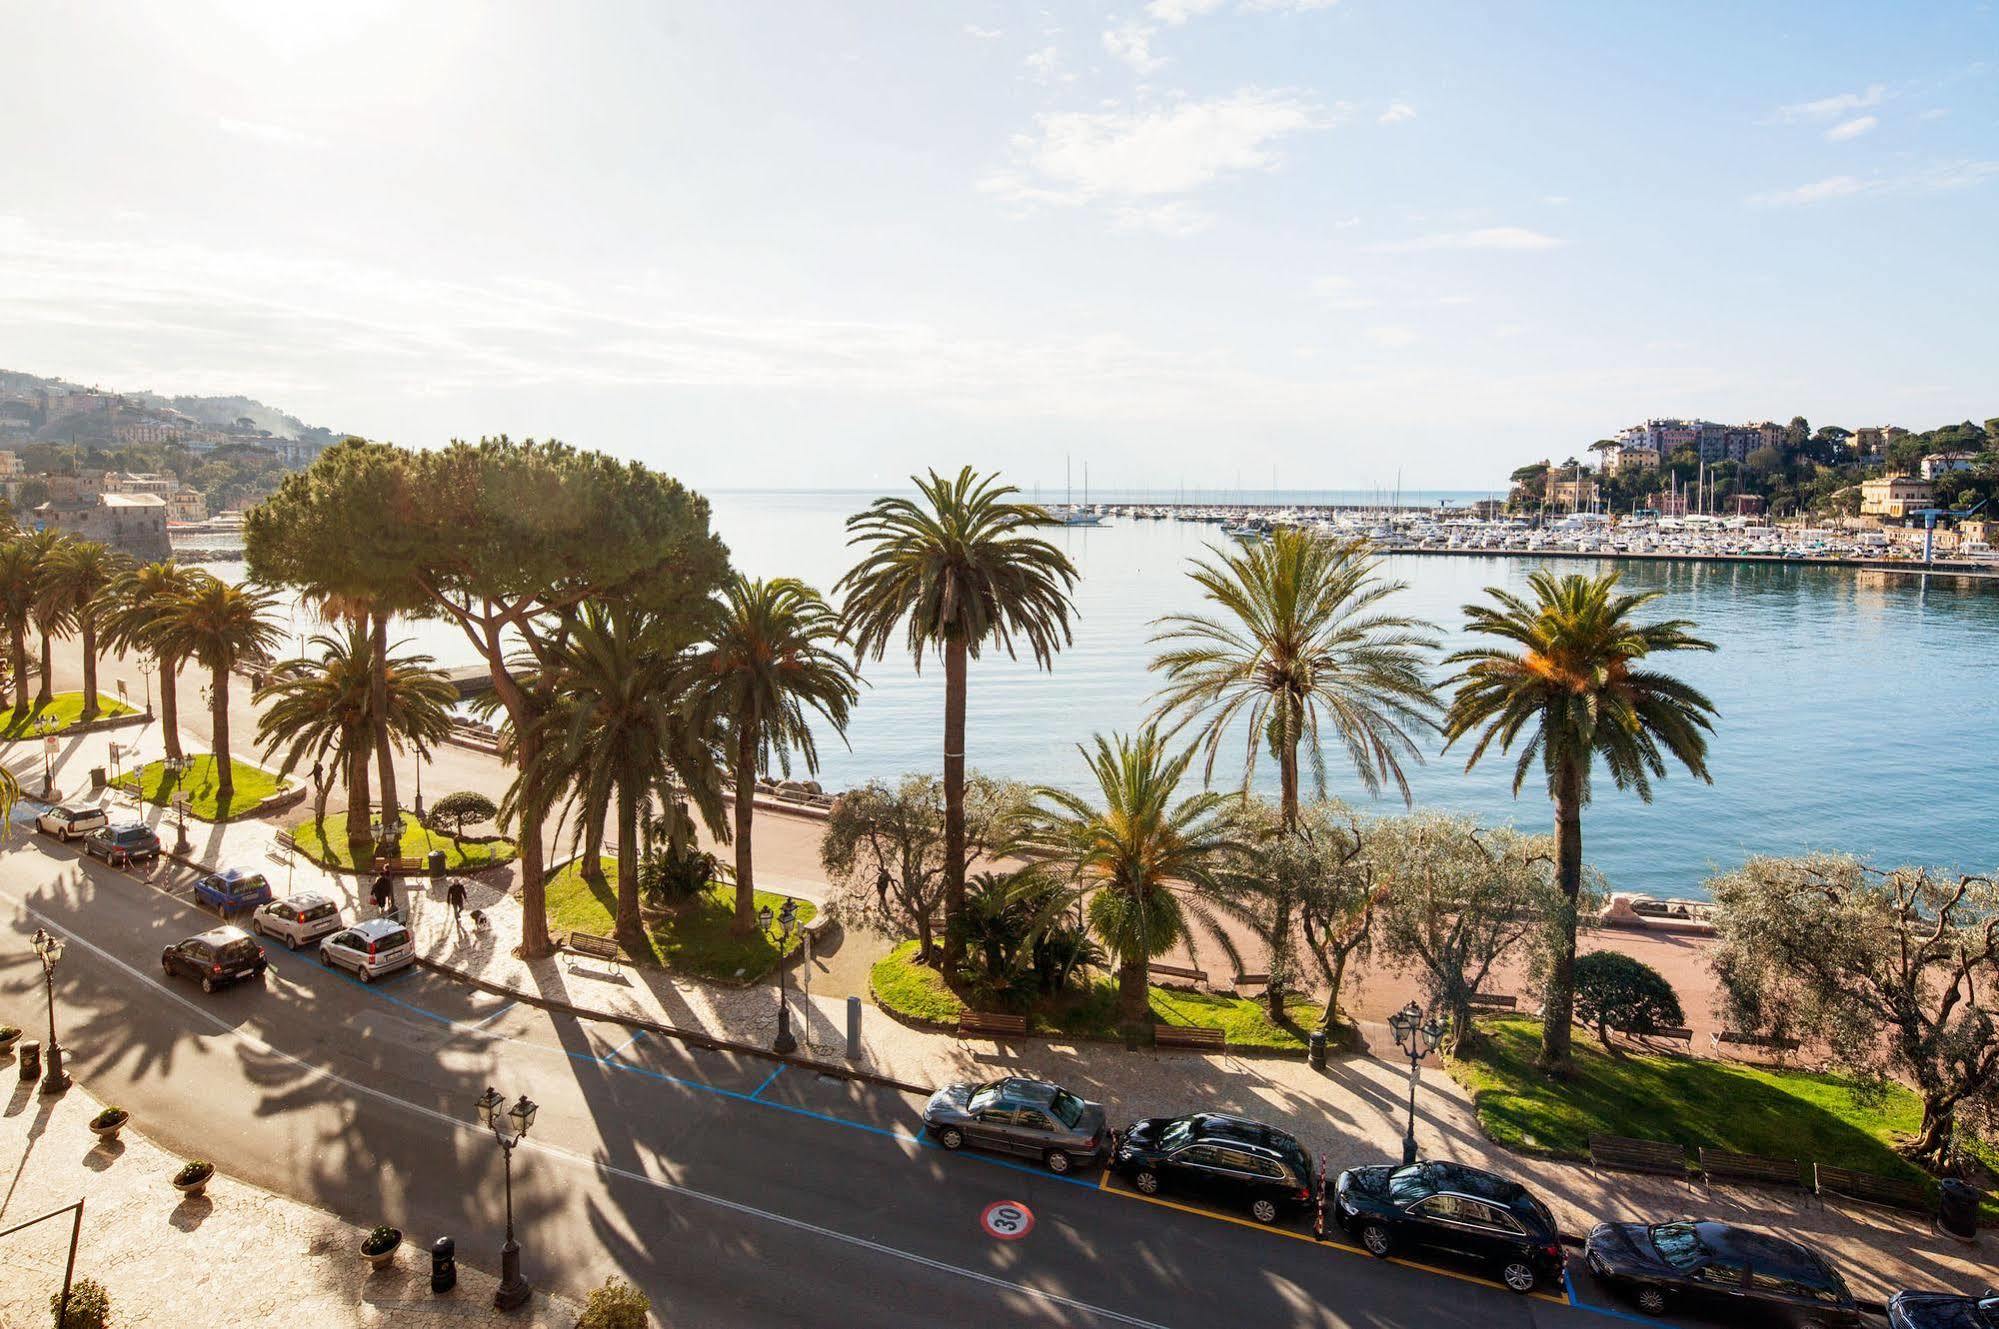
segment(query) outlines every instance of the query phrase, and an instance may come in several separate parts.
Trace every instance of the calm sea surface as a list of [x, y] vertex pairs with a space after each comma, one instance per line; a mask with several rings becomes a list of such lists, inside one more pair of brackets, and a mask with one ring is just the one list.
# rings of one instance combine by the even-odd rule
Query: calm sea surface
[[[1664, 592], [1653, 613], [1693, 619], [1720, 651], [1666, 659], [1665, 665], [1708, 693], [1720, 710], [1711, 755], [1712, 786], [1676, 773], [1658, 784], [1650, 806], [1599, 779], [1584, 825], [1586, 855], [1618, 889], [1700, 895], [1703, 876], [1755, 852], [1836, 848], [1886, 863], [1917, 862], [1982, 871], [1999, 865], [1991, 744], [1998, 729], [1999, 587], [1805, 567], [1624, 563], [1627, 585]], [[1075, 745], [1095, 731], [1127, 730], [1142, 722], [1152, 692], [1150, 623], [1161, 614], [1199, 607], [1185, 566], [1223, 538], [1210, 524], [1113, 519], [1106, 526], [1052, 532], [1080, 569], [1074, 642], [1047, 673], [990, 652], [971, 668], [968, 751], [974, 768], [1022, 780], [1072, 785], [1086, 776]], [[754, 575], [798, 575], [827, 590], [850, 563], [842, 522], [871, 498], [859, 492], [712, 492], [714, 522], [739, 567]], [[868, 685], [849, 731], [850, 748], [827, 736], [819, 779], [831, 789], [941, 764], [942, 670], [893, 655], [864, 669]], [[1460, 607], [1490, 585], [1521, 588], [1535, 563], [1520, 559], [1406, 556], [1386, 559], [1386, 574], [1409, 584], [1397, 608], [1440, 625], [1448, 650], [1463, 643]], [[1504, 757], [1469, 772], [1432, 737], [1426, 763], [1409, 771], [1415, 802], [1542, 830], [1550, 814], [1538, 774], [1514, 798]], [[452, 627], [418, 622], [406, 634], [447, 665], [476, 659]], [[1361, 806], [1392, 812], [1399, 799], [1370, 800], [1329, 750], [1329, 791]], [[1280, 502], [1368, 502], [1371, 495], [1296, 495]], [[1224, 787], [1240, 777], [1240, 743], [1215, 776]], [[1588, 570], [1588, 561], [1548, 560], [1562, 569]], [[1265, 760], [1258, 783], [1274, 787], [1274, 768]], [[221, 564], [218, 575], [241, 576], [241, 565]], [[1438, 496], [1403, 494], [1403, 503], [1432, 501]]]

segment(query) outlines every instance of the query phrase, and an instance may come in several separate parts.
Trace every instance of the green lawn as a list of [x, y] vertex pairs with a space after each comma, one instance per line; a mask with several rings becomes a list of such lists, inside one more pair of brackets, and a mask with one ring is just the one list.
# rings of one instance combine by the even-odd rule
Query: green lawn
[[[693, 976], [721, 980], [755, 980], [769, 973], [779, 957], [774, 931], [738, 936], [729, 931], [733, 916], [734, 886], [724, 883], [711, 883], [706, 893], [677, 907], [666, 918], [649, 926], [650, 952], [631, 958]], [[612, 935], [615, 914], [617, 872], [615, 858], [602, 858], [605, 888], [596, 888], [583, 876], [580, 859], [566, 865], [546, 883], [547, 909], [552, 931], [578, 931], [604, 936]], [[788, 896], [759, 890], [755, 894], [756, 905], [778, 914]], [[795, 909], [800, 927], [817, 915], [815, 904], [798, 898]]]
[[[1287, 1004], [1293, 1028], [1274, 1023], [1262, 1002], [1249, 998], [1198, 993], [1154, 986], [1149, 992], [1151, 1015], [1156, 1024], [1224, 1028], [1231, 1047], [1304, 1051], [1304, 1032], [1316, 1024], [1322, 1010], [1320, 1003], [1299, 996]], [[935, 968], [915, 963], [916, 941], [903, 943], [873, 967], [871, 978], [876, 999], [883, 1007], [910, 1018], [952, 1024], [966, 1006]], [[1120, 1037], [1115, 979], [1096, 978], [1085, 991], [1068, 993], [1060, 1000], [1029, 1012], [1031, 1030], [1052, 1035], [1113, 1040]]]
[[[425, 828], [407, 809], [402, 813], [403, 833], [397, 849], [397, 857], [423, 859], [433, 850], [444, 851], [448, 871], [473, 871], [509, 863], [518, 855], [515, 843], [502, 837], [487, 841], [458, 840], [448, 833]], [[318, 828], [310, 816], [289, 829], [298, 849], [319, 864], [346, 870], [356, 870], [346, 832], [347, 818], [346, 812], [329, 813], [325, 821], [326, 835], [323, 843]]]
[[218, 806], [217, 765], [212, 753], [193, 756], [193, 765], [176, 780], [170, 779], [162, 761], [149, 762], [137, 772], [127, 772], [115, 782], [119, 788], [139, 792], [146, 803], [168, 807], [175, 792], [187, 793], [189, 814], [212, 823], [248, 813], [284, 788], [274, 774], [232, 758], [233, 793], [228, 807]]
[[1920, 1099], [1899, 1084], [1879, 1089], [1838, 1075], [1780, 1070], [1685, 1056], [1610, 1056], [1577, 1031], [1574, 1078], [1561, 1082], [1533, 1069], [1541, 1026], [1531, 1019], [1511, 1018], [1480, 1021], [1488, 1038], [1467, 1057], [1449, 1062], [1451, 1074], [1473, 1094], [1482, 1128], [1499, 1144], [1525, 1152], [1584, 1159], [1590, 1133], [1605, 1133], [1814, 1161], [1891, 1176], [1921, 1178], [1924, 1174], [1894, 1152], [1895, 1141], [1916, 1134], [1921, 1120]]
[[[27, 712], [18, 712], [10, 708], [0, 711], [0, 740], [32, 739], [42, 735], [38, 723], [45, 715], [56, 722], [48, 732], [60, 733], [78, 723], [84, 703], [84, 693], [78, 692], [56, 692], [47, 706], [33, 705]], [[109, 718], [134, 713], [136, 708], [99, 693], [100, 718]]]

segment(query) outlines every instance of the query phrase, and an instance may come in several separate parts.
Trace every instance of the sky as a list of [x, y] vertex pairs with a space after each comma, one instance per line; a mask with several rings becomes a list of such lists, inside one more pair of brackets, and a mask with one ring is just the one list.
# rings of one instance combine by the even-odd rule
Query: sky
[[1025, 485], [1059, 486], [1070, 465], [1101, 487], [1493, 488], [1521, 461], [1567, 454], [1651, 414], [1926, 427], [1999, 412], [1999, 12], [1980, 3], [1485, 4], [1350, 0], [1128, 0], [1124, 3], [518, 3], [58, 5], [0, 0], [0, 366], [127, 390], [250, 394], [318, 425], [419, 446], [488, 434], [551, 437], [639, 458], [700, 486], [872, 487], [926, 467], [993, 466]]

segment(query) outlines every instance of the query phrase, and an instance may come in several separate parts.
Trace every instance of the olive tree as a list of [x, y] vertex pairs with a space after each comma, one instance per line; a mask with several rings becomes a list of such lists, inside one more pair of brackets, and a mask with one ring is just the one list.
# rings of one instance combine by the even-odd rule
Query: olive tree
[[1600, 951], [1580, 956], [1574, 964], [1576, 1018], [1596, 1030], [1600, 1044], [1614, 1056], [1622, 1054], [1609, 1042], [1608, 1031], [1613, 1028], [1634, 1034], [1651, 1034], [1664, 1027], [1683, 1025], [1685, 1017], [1679, 999], [1669, 981], [1657, 969], [1633, 957], [1614, 951]]
[[1360, 819], [1338, 801], [1319, 800], [1300, 807], [1293, 828], [1286, 830], [1281, 808], [1263, 799], [1248, 800], [1240, 815], [1239, 839], [1245, 846], [1237, 879], [1247, 883], [1261, 918], [1258, 933], [1270, 951], [1269, 1000], [1281, 1003], [1281, 992], [1297, 987], [1297, 973], [1307, 959], [1316, 970], [1327, 995], [1320, 1027], [1330, 1031], [1337, 1022], [1343, 978], [1349, 962], [1365, 955], [1373, 936], [1376, 913], [1386, 891], [1367, 852], [1366, 834]]

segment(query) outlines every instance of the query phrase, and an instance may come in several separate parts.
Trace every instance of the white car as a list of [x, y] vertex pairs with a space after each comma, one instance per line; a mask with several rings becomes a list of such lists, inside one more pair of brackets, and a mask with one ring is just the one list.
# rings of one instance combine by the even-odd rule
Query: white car
[[93, 807], [74, 807], [59, 805], [50, 808], [36, 817], [35, 826], [38, 831], [51, 835], [65, 842], [84, 836], [107, 825], [108, 819], [104, 809]]
[[363, 982], [369, 982], [380, 975], [412, 964], [416, 960], [413, 940], [406, 926], [392, 919], [370, 919], [340, 931], [322, 941], [320, 951], [321, 963], [330, 967], [337, 966], [349, 969]]
[[280, 941], [294, 951], [301, 945], [340, 930], [342, 926], [338, 906], [331, 898], [317, 893], [305, 893], [273, 900], [257, 908], [250, 919], [253, 931]]

